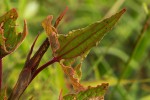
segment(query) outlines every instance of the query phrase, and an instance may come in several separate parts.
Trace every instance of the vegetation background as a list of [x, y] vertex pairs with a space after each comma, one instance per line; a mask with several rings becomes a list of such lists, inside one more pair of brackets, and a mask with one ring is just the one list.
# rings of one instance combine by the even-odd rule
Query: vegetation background
[[[150, 39], [150, 27], [145, 28], [147, 24], [144, 23], [150, 23], [150, 0], [0, 0], [0, 15], [2, 15], [6, 12], [12, 8], [16, 8], [19, 14], [19, 18], [17, 22], [18, 26], [17, 31], [22, 31], [23, 19], [26, 19], [28, 23], [29, 33], [28, 35], [20, 47], [15, 52], [8, 56], [4, 58], [3, 79], [3, 87], [7, 86], [7, 92], [9, 96], [11, 90], [16, 82], [20, 72], [24, 64], [25, 59], [35, 37], [38, 33], [42, 33], [41, 34], [36, 44], [35, 51], [45, 39], [46, 37], [40, 24], [47, 15], [54, 15], [54, 22], [62, 10], [68, 5], [69, 10], [60, 24], [58, 28], [58, 32], [62, 34], [66, 34], [71, 30], [81, 28], [99, 20], [101, 20], [110, 16], [123, 8], [128, 9], [119, 22], [112, 31], [108, 33], [98, 46], [92, 49], [92, 50], [83, 63], [82, 70], [83, 75], [81, 81], [85, 86], [92, 85], [90, 86], [95, 86], [102, 83], [109, 83], [109, 88], [105, 96], [105, 100], [150, 100]], [[61, 68], [59, 64], [57, 62], [51, 66], [47, 68], [35, 78], [22, 96], [21, 100], [26, 100], [33, 97], [33, 100], [57, 100], [61, 89], [63, 90], [63, 95], [71, 91], [68, 85], [66, 85], [67, 81]], [[50, 48], [42, 60], [41, 64], [45, 63], [48, 59], [52, 58]], [[117, 81], [120, 80], [120, 83]]]

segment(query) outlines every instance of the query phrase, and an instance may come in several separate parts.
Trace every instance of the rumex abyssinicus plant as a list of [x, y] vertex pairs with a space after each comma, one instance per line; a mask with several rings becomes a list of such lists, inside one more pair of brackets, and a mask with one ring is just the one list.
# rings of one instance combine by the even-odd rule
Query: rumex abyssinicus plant
[[[17, 82], [13, 89], [11, 94], [8, 99], [9, 100], [18, 100], [28, 86], [37, 75], [44, 69], [50, 65], [56, 62], [59, 62], [64, 72], [69, 78], [72, 85], [76, 92], [76, 93], [72, 94], [68, 94], [64, 96], [60, 95], [59, 99], [62, 100], [82, 100], [86, 99], [99, 100], [103, 99], [105, 93], [108, 87], [108, 83], [104, 83], [95, 87], [85, 87], [80, 83], [80, 79], [82, 75], [81, 69], [82, 63], [82, 62], [90, 51], [92, 47], [96, 46], [102, 39], [115, 25], [126, 10], [124, 9], [110, 17], [105, 19], [101, 21], [98, 21], [84, 28], [79, 29], [71, 31], [67, 34], [59, 34], [57, 31], [57, 27], [59, 23], [65, 14], [67, 10], [66, 8], [60, 15], [57, 19], [54, 25], [52, 25], [52, 22], [53, 16], [51, 15], [48, 16], [43, 20], [42, 25], [48, 38], [46, 39], [33, 56], [31, 56], [34, 46], [39, 35], [38, 34], [30, 50], [26, 59], [26, 61], [17, 81]], [[26, 21], [24, 21], [24, 29], [22, 33], [17, 34], [16, 31], [16, 26], [15, 22], [18, 16], [18, 15], [15, 9], [12, 9], [1, 17], [0, 18], [0, 57], [1, 59], [15, 50], [20, 44], [28, 33]], [[49, 46], [50, 46], [52, 50], [53, 58], [48, 61], [48, 62], [41, 66], [39, 66], [39, 64], [44, 54], [47, 50]], [[77, 61], [78, 58], [79, 62], [75, 65]]]

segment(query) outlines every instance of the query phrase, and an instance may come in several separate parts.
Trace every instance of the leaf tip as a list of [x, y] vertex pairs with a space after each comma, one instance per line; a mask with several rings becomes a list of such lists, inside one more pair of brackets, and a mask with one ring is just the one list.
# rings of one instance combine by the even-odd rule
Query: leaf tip
[[126, 12], [126, 8], [125, 8], [121, 10], [122, 14], [125, 12]]

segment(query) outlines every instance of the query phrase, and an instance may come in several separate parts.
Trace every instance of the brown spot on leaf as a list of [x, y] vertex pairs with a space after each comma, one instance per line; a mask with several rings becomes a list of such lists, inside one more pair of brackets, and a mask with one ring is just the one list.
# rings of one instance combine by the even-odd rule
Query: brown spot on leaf
[[12, 15], [9, 17], [13, 19], [13, 15]]

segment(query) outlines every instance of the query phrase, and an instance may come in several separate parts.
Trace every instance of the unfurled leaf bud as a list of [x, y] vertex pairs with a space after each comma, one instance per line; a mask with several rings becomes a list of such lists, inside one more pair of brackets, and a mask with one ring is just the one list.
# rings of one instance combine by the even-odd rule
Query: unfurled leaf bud
[[8, 54], [12, 53], [15, 49], [16, 50], [21, 43], [24, 39], [28, 32], [27, 29], [27, 25], [25, 20], [24, 23], [24, 28], [22, 33], [17, 33], [16, 30], [16, 20], [18, 17], [18, 15], [16, 9], [11, 9], [11, 10], [7, 12], [7, 13], [0, 17], [0, 58], [2, 58]]

